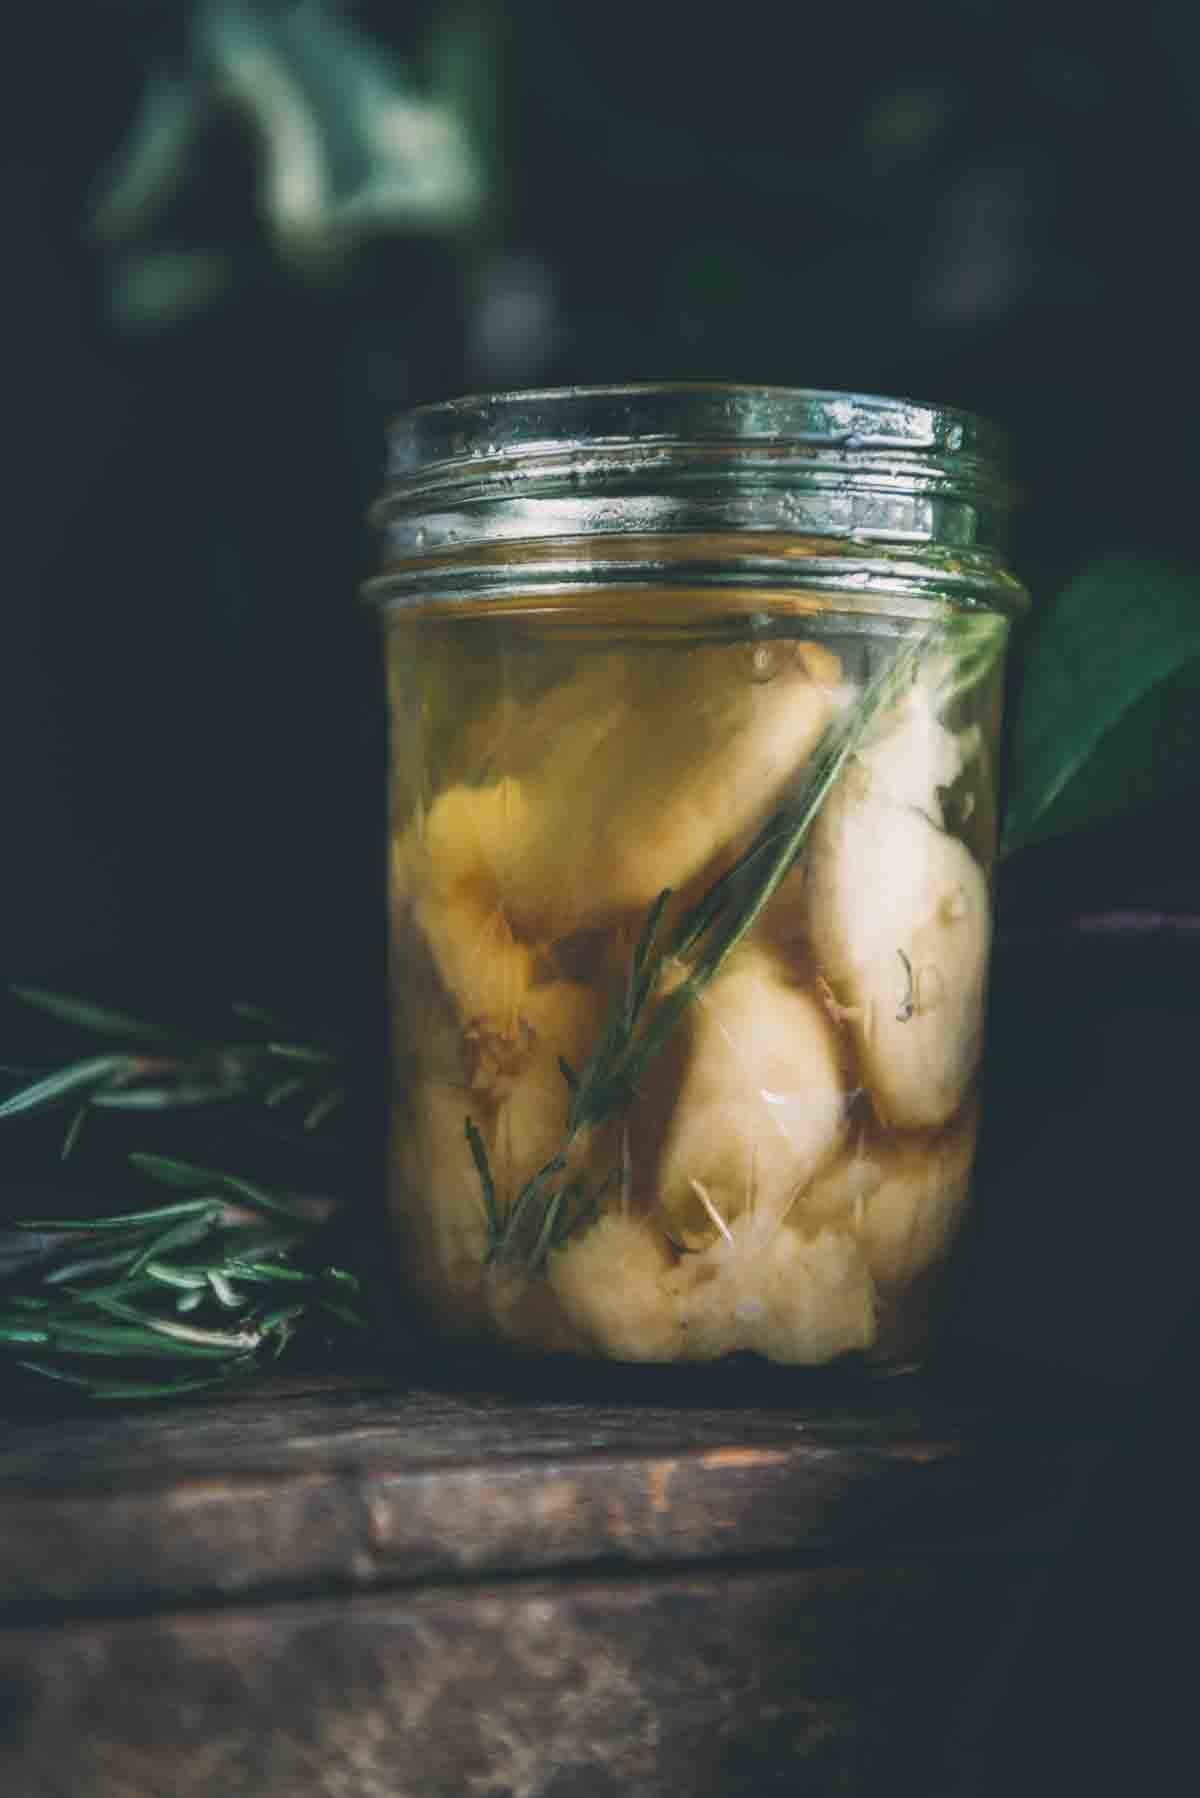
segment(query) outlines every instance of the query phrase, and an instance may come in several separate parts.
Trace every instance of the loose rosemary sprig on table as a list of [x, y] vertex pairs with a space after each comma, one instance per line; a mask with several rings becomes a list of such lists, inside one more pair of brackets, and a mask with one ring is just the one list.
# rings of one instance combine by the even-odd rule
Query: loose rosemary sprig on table
[[480, 1178], [489, 1242], [489, 1262], [524, 1265], [531, 1273], [544, 1265], [548, 1253], [595, 1214], [605, 1190], [621, 1175], [616, 1169], [589, 1198], [582, 1176], [557, 1184], [579, 1136], [622, 1115], [634, 1101], [647, 1068], [671, 1038], [683, 1015], [750, 931], [793, 866], [829, 792], [849, 760], [864, 748], [876, 723], [912, 687], [919, 667], [937, 653], [947, 658], [937, 684], [941, 701], [959, 697], [994, 665], [1003, 632], [1003, 621], [968, 614], [943, 616], [910, 639], [867, 684], [859, 698], [826, 728], [796, 787], [733, 864], [676, 923], [663, 945], [658, 940], [672, 890], [664, 889], [650, 906], [625, 979], [614, 991], [603, 1030], [589, 1059], [578, 1071], [559, 1061], [570, 1095], [561, 1148], [523, 1186], [504, 1215], [500, 1213], [483, 1140], [469, 1118], [465, 1135]]
[[[365, 1330], [354, 1273], [328, 1262], [328, 1220], [338, 1201], [327, 1198], [302, 1202], [237, 1173], [203, 1167], [173, 1157], [136, 1151], [127, 1156], [132, 1173], [177, 1195], [113, 1214], [13, 1219], [0, 1243], [0, 1357], [28, 1374], [67, 1383], [99, 1399], [133, 1400], [170, 1396], [223, 1383], [277, 1357], [297, 1339], [348, 1339]], [[75, 1154], [90, 1111], [146, 1112], [204, 1108], [261, 1121], [263, 1113], [299, 1112], [298, 1140], [310, 1140], [347, 1097], [346, 1053], [333, 1039], [299, 1039], [267, 1014], [242, 1005], [236, 1014], [256, 1027], [252, 1039], [199, 1040], [63, 994], [18, 986], [15, 996], [59, 1021], [122, 1046], [23, 1071], [21, 1082], [0, 1104], [0, 1122], [24, 1119], [60, 1109], [70, 1114], [61, 1152]]]
[[0, 1073], [25, 1079], [0, 1102], [0, 1121], [68, 1107], [72, 1113], [62, 1147], [64, 1160], [74, 1151], [89, 1113], [97, 1111], [149, 1112], [235, 1105], [247, 1101], [272, 1111], [285, 1106], [301, 1112], [304, 1129], [313, 1130], [346, 1101], [346, 1046], [335, 1038], [302, 1039], [269, 1013], [242, 1002], [231, 1007], [237, 1020], [254, 1028], [252, 1036], [228, 1034], [217, 1039], [197, 1038], [80, 998], [14, 982], [8, 989], [12, 996], [40, 1012], [83, 1033], [121, 1044], [105, 1052], [72, 1057], [38, 1068], [0, 1067]]

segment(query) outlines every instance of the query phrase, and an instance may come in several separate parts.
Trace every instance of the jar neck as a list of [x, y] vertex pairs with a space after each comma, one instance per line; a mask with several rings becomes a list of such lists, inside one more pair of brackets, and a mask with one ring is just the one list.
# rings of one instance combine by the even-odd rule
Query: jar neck
[[953, 552], [936, 545], [861, 544], [852, 540], [744, 532], [731, 534], [544, 538], [489, 545], [474, 543], [438, 554], [402, 559], [364, 586], [364, 598], [387, 609], [419, 608], [423, 611], [579, 606], [593, 609], [608, 599], [622, 608], [631, 594], [642, 592], [647, 612], [661, 605], [663, 594], [702, 596], [720, 588], [731, 610], [756, 610], [777, 602], [803, 607], [803, 595], [812, 595], [814, 608], [827, 609], [835, 595], [839, 611], [920, 617], [931, 604], [950, 603], [964, 610], [987, 608], [1017, 616], [1027, 608], [1029, 598], [1021, 584], [994, 553], [970, 549]]
[[849, 590], [869, 609], [871, 596], [924, 598], [937, 589], [944, 599], [1019, 609], [1024, 595], [1002, 561], [1009, 500], [998, 437], [972, 415], [899, 401], [782, 389], [675, 387], [493, 396], [420, 410], [399, 421], [393, 432], [390, 485], [373, 513], [383, 537], [383, 574], [368, 587], [369, 596], [392, 605], [492, 601], [516, 584], [550, 594], [621, 581], [762, 590], [775, 586]]

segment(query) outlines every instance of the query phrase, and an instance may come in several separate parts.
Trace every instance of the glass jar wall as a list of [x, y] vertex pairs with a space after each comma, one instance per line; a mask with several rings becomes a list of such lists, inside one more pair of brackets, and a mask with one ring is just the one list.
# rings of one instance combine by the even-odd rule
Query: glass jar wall
[[689, 387], [503, 396], [426, 409], [396, 426], [391, 487], [380, 506], [386, 568], [370, 591], [382, 609], [391, 694], [392, 1113], [389, 1164], [399, 1277], [428, 1327], [447, 1339], [636, 1361], [700, 1361], [748, 1351], [785, 1363], [914, 1366], [930, 1340], [947, 1262], [965, 1212], [975, 1137], [996, 824], [995, 773], [1007, 621], [1025, 597], [999, 558], [1004, 497], [991, 433], [967, 415], [883, 400], [780, 390]]

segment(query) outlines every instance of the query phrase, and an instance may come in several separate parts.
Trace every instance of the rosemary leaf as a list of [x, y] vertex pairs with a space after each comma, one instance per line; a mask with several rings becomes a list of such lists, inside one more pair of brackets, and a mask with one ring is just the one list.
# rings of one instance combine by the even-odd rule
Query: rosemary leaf
[[465, 1122], [465, 1137], [480, 1179], [489, 1246], [489, 1260], [495, 1254], [501, 1235], [501, 1226], [495, 1194], [495, 1187], [482, 1137], [474, 1123], [468, 1115]]
[[45, 1346], [50, 1340], [48, 1332], [20, 1320], [15, 1323], [0, 1317], [0, 1342], [23, 1346]]
[[141, 1229], [148, 1224], [160, 1225], [176, 1217], [219, 1217], [222, 1209], [211, 1198], [187, 1200], [135, 1212], [92, 1217], [59, 1218], [51, 1220], [33, 1219], [7, 1220], [12, 1228], [23, 1231], [54, 1233], [70, 1232], [87, 1233]]
[[357, 1276], [347, 1269], [331, 1265], [325, 1267], [321, 1270], [323, 1278], [350, 1294], [358, 1294], [362, 1291], [361, 1283]]
[[62, 1322], [54, 1326], [43, 1339], [49, 1347], [73, 1356], [130, 1359], [161, 1359], [224, 1360], [232, 1351], [251, 1352], [258, 1347], [258, 1337], [233, 1338], [226, 1344], [194, 1342], [178, 1337], [168, 1340], [166, 1325], [157, 1329]]
[[305, 1076], [299, 1075], [286, 1078], [268, 1089], [264, 1096], [264, 1103], [268, 1109], [274, 1109], [305, 1090], [307, 1082]]
[[77, 1146], [89, 1109], [87, 1104], [82, 1104], [75, 1112], [68, 1127], [60, 1152], [60, 1157], [64, 1161], [70, 1158]]
[[579, 1085], [579, 1076], [565, 1058], [559, 1055], [557, 1059], [558, 1067], [572, 1094], [576, 1091]]
[[191, 1107], [205, 1107], [228, 1102], [237, 1094], [232, 1082], [182, 1078], [169, 1085], [116, 1087], [99, 1090], [92, 1097], [91, 1104], [101, 1109], [131, 1112], [169, 1110]]
[[142, 1042], [187, 1046], [189, 1039], [175, 1031], [77, 996], [67, 995], [25, 983], [9, 983], [8, 990], [21, 1001], [60, 1021], [73, 1025], [89, 1033]]
[[171, 1249], [185, 1245], [189, 1246], [196, 1241], [195, 1219], [184, 1219], [150, 1240], [128, 1269], [128, 1278], [136, 1278], [150, 1261], [161, 1259]]
[[348, 1097], [348, 1090], [344, 1087], [332, 1087], [316, 1099], [303, 1119], [303, 1127], [306, 1132], [317, 1129]]
[[337, 1065], [338, 1057], [334, 1052], [309, 1044], [278, 1041], [269, 1041], [266, 1046], [268, 1052], [277, 1058], [301, 1063], [312, 1066], [327, 1067]]
[[309, 1273], [287, 1265], [266, 1263], [237, 1259], [226, 1262], [222, 1271], [227, 1275], [242, 1281], [266, 1285], [283, 1284], [311, 1284], [314, 1276]]
[[526, 1258], [522, 1249], [526, 1216], [535, 1216], [540, 1201], [551, 1202], [550, 1183], [565, 1164], [565, 1156], [560, 1154], [554, 1157], [535, 1173], [519, 1193], [506, 1218], [497, 1243], [489, 1259], [505, 1265]]
[[109, 1054], [85, 1059], [46, 1075], [11, 1095], [0, 1104], [0, 1120], [14, 1118], [25, 1113], [44, 1109], [58, 1104], [83, 1089], [97, 1087], [114, 1076], [129, 1071], [135, 1064], [128, 1054]]
[[167, 1186], [225, 1196], [237, 1204], [294, 1221], [302, 1221], [293, 1206], [268, 1193], [261, 1187], [239, 1176], [220, 1170], [209, 1169], [161, 1155], [136, 1152], [130, 1156], [130, 1162], [138, 1171]]
[[212, 1268], [207, 1275], [207, 1281], [218, 1303], [227, 1310], [238, 1311], [244, 1307], [244, 1298], [232, 1286], [222, 1271]]
[[202, 1298], [208, 1283], [206, 1274], [172, 1267], [163, 1263], [152, 1261], [146, 1264], [143, 1270], [148, 1280], [188, 1292], [195, 1292]]
[[536, 1272], [542, 1267], [555, 1240], [558, 1224], [559, 1214], [565, 1203], [566, 1193], [565, 1188], [551, 1195], [546, 1205], [538, 1234], [528, 1258], [530, 1272]]
[[66, 1284], [82, 1278], [128, 1266], [140, 1253], [135, 1245], [114, 1252], [80, 1258], [56, 1265], [43, 1275], [45, 1285]]

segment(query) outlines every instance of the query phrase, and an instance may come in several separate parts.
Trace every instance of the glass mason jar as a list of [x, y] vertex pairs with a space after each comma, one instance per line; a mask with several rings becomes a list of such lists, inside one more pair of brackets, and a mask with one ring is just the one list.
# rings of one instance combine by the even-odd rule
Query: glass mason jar
[[384, 570], [367, 588], [382, 614], [391, 704], [390, 978], [394, 1039], [389, 1197], [402, 1283], [427, 1326], [443, 1338], [629, 1361], [706, 1361], [745, 1351], [783, 1363], [914, 1367], [928, 1344], [948, 1255], [965, 1210], [976, 1131], [1003, 666], [1009, 621], [1027, 598], [1001, 557], [1007, 500], [996, 433], [970, 414], [884, 398], [771, 388], [677, 385], [502, 394], [421, 408], [392, 429], [389, 486], [377, 509]]

